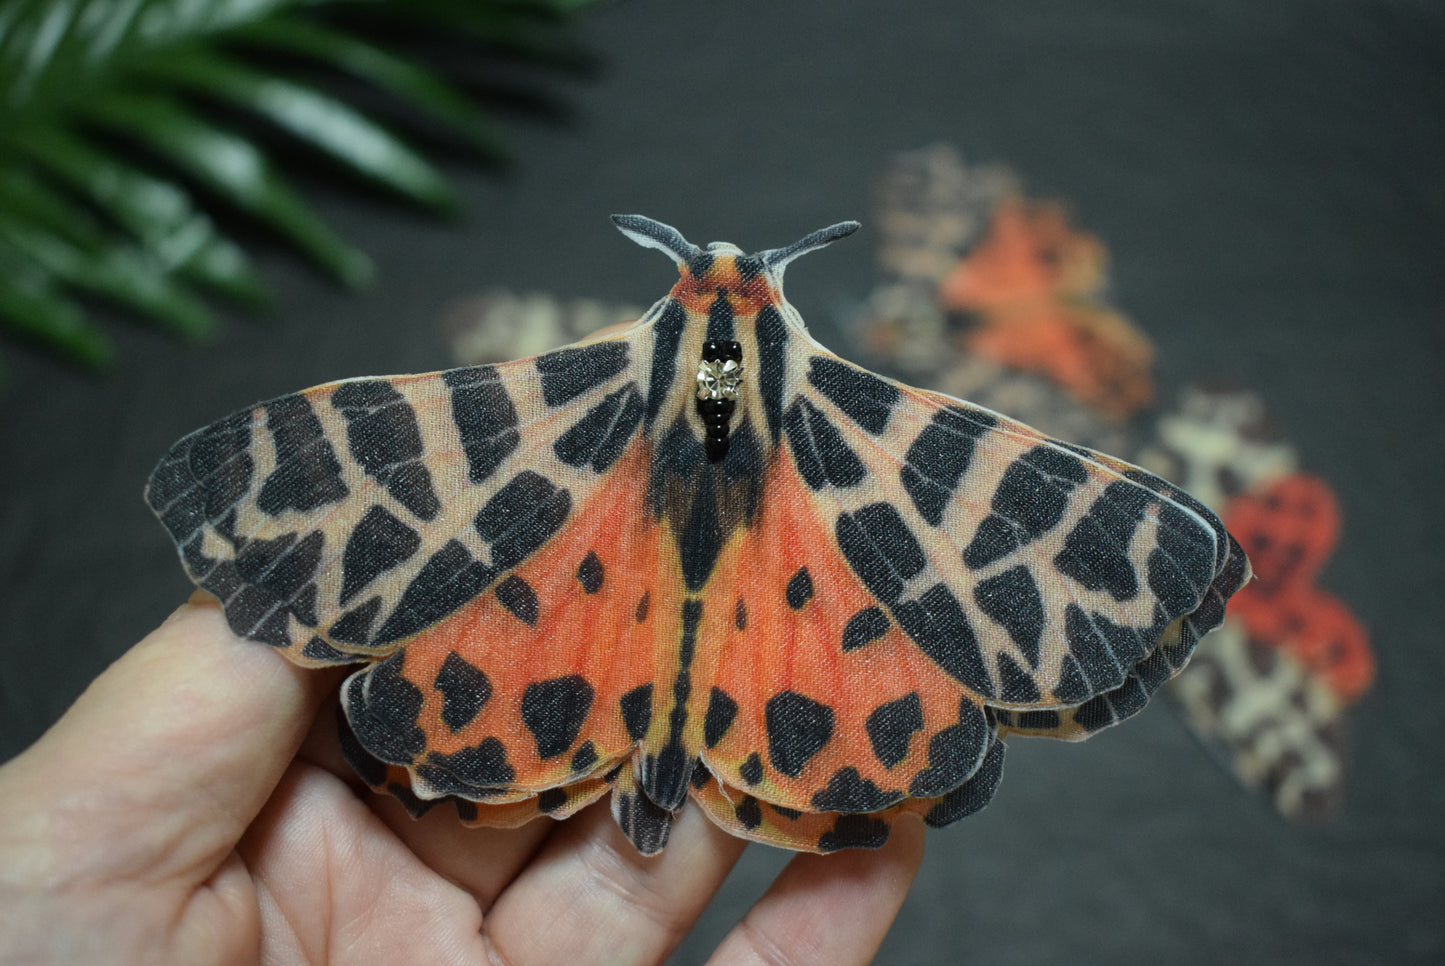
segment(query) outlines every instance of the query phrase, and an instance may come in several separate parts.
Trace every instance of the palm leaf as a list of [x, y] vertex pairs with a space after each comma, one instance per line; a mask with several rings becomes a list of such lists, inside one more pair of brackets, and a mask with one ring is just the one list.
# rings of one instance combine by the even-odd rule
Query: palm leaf
[[239, 212], [280, 236], [339, 282], [355, 286], [371, 278], [370, 262], [308, 207], [275, 158], [276, 138], [288, 141], [367, 182], [428, 210], [453, 211], [458, 202], [445, 176], [400, 136], [317, 77], [347, 76], [378, 92], [404, 114], [423, 117], [482, 155], [500, 156], [501, 140], [490, 117], [446, 79], [364, 32], [388, 36], [387, 23], [443, 37], [469, 37], [497, 50], [560, 64], [576, 57], [566, 31], [569, 16], [588, 0], [0, 0], [0, 336], [37, 344], [85, 366], [104, 366], [111, 357], [110, 342], [89, 315], [97, 301], [120, 306], [140, 320], [183, 338], [204, 338], [214, 327], [206, 292], [254, 306], [265, 293], [242, 247], [226, 233]]

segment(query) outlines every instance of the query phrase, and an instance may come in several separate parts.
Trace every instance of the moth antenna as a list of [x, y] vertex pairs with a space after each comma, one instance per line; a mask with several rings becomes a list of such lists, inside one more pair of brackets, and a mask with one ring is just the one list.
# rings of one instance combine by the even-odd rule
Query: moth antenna
[[776, 275], [781, 276], [786, 265], [791, 261], [801, 255], [824, 247], [839, 239], [852, 234], [861, 227], [860, 222], [849, 220], [813, 232], [789, 246], [760, 252], [758, 256]]
[[700, 247], [687, 241], [678, 230], [664, 223], [639, 215], [612, 215], [612, 220], [621, 232], [641, 246], [662, 251], [670, 256], [680, 266], [687, 265], [703, 252]]

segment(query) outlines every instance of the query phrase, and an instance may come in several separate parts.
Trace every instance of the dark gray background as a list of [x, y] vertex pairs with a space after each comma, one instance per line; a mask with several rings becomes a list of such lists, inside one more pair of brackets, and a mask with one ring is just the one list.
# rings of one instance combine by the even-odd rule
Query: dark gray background
[[[985, 813], [932, 837], [922, 874], [879, 959], [885, 963], [1326, 962], [1429, 961], [1445, 952], [1445, 812], [1440, 697], [1445, 668], [1441, 502], [1445, 279], [1445, 20], [1435, 2], [1003, 2], [670, 4], [637, 0], [608, 5], [583, 21], [581, 36], [605, 64], [593, 81], [556, 85], [574, 113], [566, 120], [517, 119], [511, 126], [520, 165], [504, 179], [456, 167], [470, 216], [451, 226], [417, 218], [384, 203], [312, 183], [316, 204], [378, 259], [381, 283], [363, 295], [342, 294], [272, 249], [261, 256], [280, 298], [271, 324], [236, 322], [199, 351], [121, 327], [121, 368], [101, 382], [13, 350], [0, 428], [0, 759], [30, 743], [99, 671], [182, 601], [189, 585], [139, 493], [154, 462], [179, 435], [254, 401], [340, 376], [440, 368], [448, 362], [435, 320], [446, 302], [495, 284], [647, 304], [670, 286], [674, 270], [615, 234], [605, 215], [635, 210], [673, 223], [696, 242], [727, 238], [750, 250], [782, 245], [823, 224], [871, 213], [871, 185], [890, 153], [948, 139], [973, 159], [1010, 162], [1034, 195], [1063, 197], [1112, 250], [1113, 298], [1158, 341], [1164, 386], [1207, 372], [1227, 373], [1264, 392], [1310, 467], [1336, 485], [1346, 514], [1343, 542], [1324, 579], [1368, 624], [1380, 657], [1379, 683], [1355, 712], [1355, 767], [1344, 817], [1324, 832], [1292, 829], [1230, 782], [1165, 706], [1079, 747], [1015, 740], [999, 795]], [[865, 233], [789, 270], [789, 297], [826, 341], [833, 309], [867, 294], [873, 240]], [[755, 847], [675, 961], [698, 962], [761, 889], [784, 856]]]

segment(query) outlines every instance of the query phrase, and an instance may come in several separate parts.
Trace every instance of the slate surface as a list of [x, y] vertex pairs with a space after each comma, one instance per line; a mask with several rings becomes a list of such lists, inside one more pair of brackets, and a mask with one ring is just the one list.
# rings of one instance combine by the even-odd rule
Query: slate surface
[[[821, 225], [870, 214], [870, 185], [889, 153], [945, 139], [972, 159], [1012, 163], [1035, 195], [1063, 197], [1113, 251], [1114, 298], [1157, 339], [1165, 385], [1205, 372], [1225, 373], [1265, 392], [1311, 468], [1337, 485], [1346, 516], [1343, 544], [1323, 578], [1368, 624], [1380, 655], [1380, 681], [1355, 714], [1356, 767], [1344, 818], [1326, 831], [1294, 830], [1236, 788], [1163, 705], [1081, 747], [1014, 740], [1000, 794], [985, 813], [932, 837], [922, 875], [880, 957], [880, 963], [1427, 962], [1445, 954], [1445, 771], [1441, 767], [1445, 529], [1439, 509], [1444, 411], [1445, 17], [1427, 2], [1034, 3], [782, 4], [761, 1], [685, 6], [638, 0], [609, 5], [585, 21], [583, 36], [606, 64], [595, 81], [558, 88], [575, 110], [568, 121], [514, 123], [519, 170], [503, 179], [458, 169], [470, 217], [445, 226], [313, 182], [317, 204], [377, 258], [382, 282], [365, 295], [343, 295], [273, 251], [262, 255], [279, 304], [271, 324], [233, 323], [210, 346], [191, 350], [120, 327], [121, 370], [97, 383], [37, 357], [9, 352], [11, 379], [0, 417], [0, 759], [31, 742], [95, 675], [183, 599], [189, 585], [139, 493], [152, 464], [175, 438], [245, 404], [339, 376], [440, 368], [447, 362], [436, 321], [447, 301], [496, 284], [646, 304], [671, 285], [671, 269], [618, 236], [604, 216], [634, 210], [672, 222], [695, 240], [729, 239], [750, 250], [784, 244]], [[788, 294], [826, 342], [832, 310], [865, 294], [872, 267], [866, 233], [791, 268]], [[782, 854], [754, 848], [674, 961], [698, 963], [782, 863]]]

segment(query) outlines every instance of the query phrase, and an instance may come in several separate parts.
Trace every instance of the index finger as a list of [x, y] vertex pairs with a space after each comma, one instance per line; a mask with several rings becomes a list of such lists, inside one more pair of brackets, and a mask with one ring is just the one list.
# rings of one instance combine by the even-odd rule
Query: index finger
[[923, 856], [925, 833], [922, 823], [909, 816], [895, 823], [888, 842], [877, 851], [847, 850], [827, 855], [801, 854], [791, 860], [779, 877], [724, 940], [709, 960], [709, 966], [743, 966], [784, 963], [800, 966], [863, 966], [872, 960], [894, 920], [915, 877]]
[[235, 637], [213, 598], [199, 593], [98, 677], [59, 721], [38, 742], [0, 770], [8, 791], [0, 799], [0, 826], [28, 830], [31, 842], [65, 844], [68, 859], [83, 858], [72, 873], [96, 881], [203, 881], [223, 859], [264, 804], [303, 739], [326, 691], [336, 686], [336, 675], [300, 669], [266, 647]]

